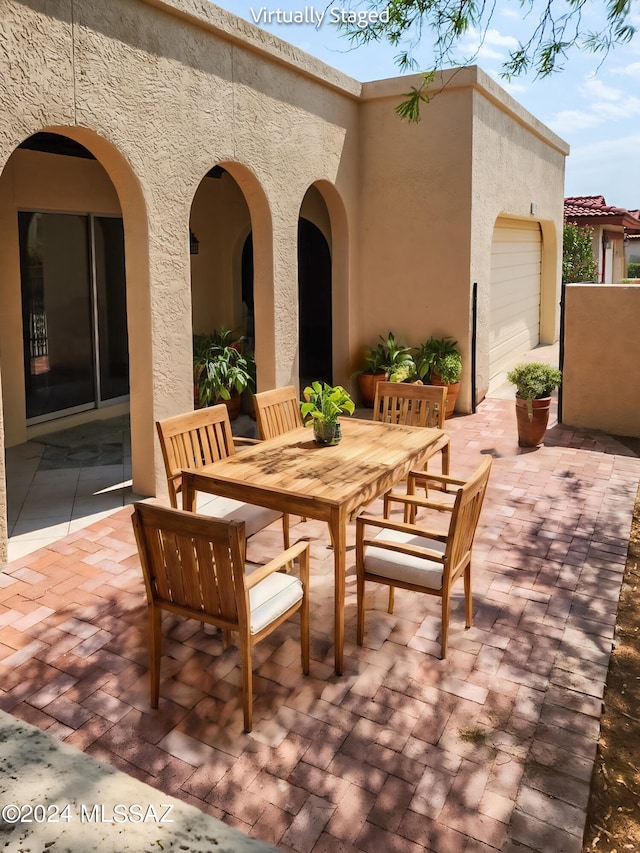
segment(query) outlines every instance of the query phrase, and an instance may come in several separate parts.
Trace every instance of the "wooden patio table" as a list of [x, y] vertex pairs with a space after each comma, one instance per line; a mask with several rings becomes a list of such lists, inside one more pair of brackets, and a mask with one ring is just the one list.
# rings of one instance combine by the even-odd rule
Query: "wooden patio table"
[[347, 524], [365, 506], [388, 490], [411, 470], [419, 467], [430, 456], [430, 448], [444, 435], [442, 430], [381, 423], [353, 418], [341, 418], [342, 441], [335, 446], [319, 446], [314, 443], [312, 429], [303, 427], [251, 446], [229, 457], [198, 469], [183, 469], [183, 508], [194, 511], [197, 492], [209, 493], [327, 522], [334, 550], [335, 590], [335, 670], [339, 676], [343, 669], [344, 623]]

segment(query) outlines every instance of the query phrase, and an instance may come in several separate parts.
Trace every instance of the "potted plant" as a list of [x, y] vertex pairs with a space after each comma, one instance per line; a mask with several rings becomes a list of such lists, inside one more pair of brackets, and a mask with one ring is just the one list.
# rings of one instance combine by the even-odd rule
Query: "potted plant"
[[311, 385], [306, 387], [303, 393], [304, 399], [300, 404], [301, 415], [306, 425], [313, 422], [315, 443], [323, 445], [335, 445], [342, 439], [338, 417], [343, 414], [353, 415], [355, 406], [350, 396], [342, 386], [331, 386], [326, 383], [315, 381]]
[[518, 365], [508, 372], [507, 380], [516, 386], [516, 413], [520, 446], [529, 447], [536, 447], [542, 444], [549, 418], [551, 394], [561, 383], [561, 371], [545, 363], [534, 362]]
[[255, 366], [253, 355], [242, 353], [242, 339], [231, 331], [222, 329], [210, 335], [194, 335], [194, 380], [197, 404], [202, 407], [225, 401], [229, 410], [231, 420], [239, 415], [241, 404], [240, 395], [247, 389], [253, 391], [255, 387]]
[[417, 348], [415, 358], [417, 377], [421, 380], [427, 379], [432, 385], [446, 385], [448, 389], [445, 417], [449, 418], [453, 414], [460, 387], [460, 378], [462, 371], [462, 358], [457, 346], [457, 342], [449, 336], [438, 339], [431, 336], [428, 341]]
[[367, 367], [357, 374], [361, 399], [364, 405], [370, 408], [373, 407], [375, 396], [375, 386], [377, 382], [387, 379], [391, 381], [408, 381], [415, 373], [415, 365], [410, 347], [397, 343], [392, 332], [389, 332], [386, 339], [380, 335], [380, 343], [369, 349], [365, 358]]

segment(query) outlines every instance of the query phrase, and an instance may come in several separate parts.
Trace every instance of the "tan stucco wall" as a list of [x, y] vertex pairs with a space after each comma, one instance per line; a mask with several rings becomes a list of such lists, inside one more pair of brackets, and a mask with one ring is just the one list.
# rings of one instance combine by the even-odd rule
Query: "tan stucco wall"
[[640, 287], [620, 285], [572, 284], [566, 286], [562, 420], [568, 425], [601, 430], [617, 435], [640, 437], [640, 337], [638, 333], [638, 318], [640, 314]]
[[478, 283], [478, 400], [485, 395], [489, 382], [489, 305], [490, 251], [494, 225], [499, 216], [532, 219], [531, 204], [537, 205], [534, 217], [540, 224], [543, 237], [543, 268], [541, 325], [541, 342], [553, 342], [558, 337], [564, 172], [567, 145], [535, 119], [476, 66], [443, 73], [431, 88], [431, 102], [422, 108], [422, 122], [416, 126], [387, 120], [394, 102], [408, 88], [406, 80], [384, 81], [363, 86], [363, 160], [360, 300], [367, 307], [361, 314], [360, 347], [376, 342], [378, 333], [388, 331], [396, 315], [394, 332], [410, 344], [419, 344], [431, 336], [450, 335], [457, 339], [463, 358], [462, 390], [457, 408], [470, 412], [472, 391], [471, 362], [471, 298], [473, 281]]
[[[203, 0], [28, 0], [4, 0], [2, 7], [3, 49], [0, 53], [0, 173], [21, 141], [41, 130], [61, 132], [86, 146], [98, 159], [107, 178], [100, 181], [124, 220], [129, 334], [133, 476], [135, 491], [149, 495], [165, 489], [163, 467], [155, 438], [154, 421], [192, 407], [191, 329], [201, 323], [236, 324], [240, 251], [250, 223], [253, 236], [256, 355], [261, 389], [295, 382], [297, 375], [297, 232], [299, 215], [308, 215], [330, 238], [332, 252], [334, 381], [348, 384], [363, 347], [391, 329], [414, 345], [434, 334], [456, 336], [469, 366], [469, 288], [488, 263], [491, 230], [498, 214], [527, 215], [530, 201], [537, 200], [543, 221], [561, 223], [562, 153], [553, 136], [477, 69], [444, 74], [445, 89], [425, 108], [420, 126], [402, 124], [392, 111], [410, 83], [407, 78], [362, 85]], [[24, 434], [21, 359], [18, 354], [17, 326], [0, 330], [5, 407], [18, 406], [6, 423], [14, 441]], [[10, 258], [0, 264], [0, 291], [15, 319], [18, 282], [12, 166], [0, 178], [0, 211]], [[216, 272], [224, 283], [211, 299], [213, 271], [189, 254], [189, 222], [202, 242], [216, 225], [216, 215], [229, 251]], [[235, 182], [227, 213], [198, 197], [214, 191], [201, 185], [204, 174], [221, 163]], [[549, 242], [548, 278], [558, 273], [553, 234]], [[460, 407], [469, 410], [471, 381], [468, 369]], [[31, 207], [46, 207], [35, 179]], [[502, 171], [490, 146], [501, 145]], [[89, 210], [98, 203], [93, 195], [85, 200]]]

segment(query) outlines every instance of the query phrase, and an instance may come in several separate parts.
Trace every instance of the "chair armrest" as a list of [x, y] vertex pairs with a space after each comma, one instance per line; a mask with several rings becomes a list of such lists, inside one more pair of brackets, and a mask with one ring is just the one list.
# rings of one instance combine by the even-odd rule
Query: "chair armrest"
[[441, 531], [421, 527], [417, 525], [404, 522], [396, 522], [389, 519], [375, 517], [361, 516], [356, 519], [356, 526], [364, 526], [368, 525], [382, 529], [387, 529], [400, 532], [404, 532], [419, 536], [423, 536], [441, 542], [447, 542], [448, 534]]
[[422, 498], [416, 495], [404, 495], [391, 492], [385, 495], [387, 502], [396, 502], [405, 505], [411, 505], [417, 507], [428, 508], [440, 511], [453, 511], [454, 505], [442, 503], [426, 498]]
[[396, 553], [401, 553], [413, 557], [427, 559], [440, 563], [445, 564], [445, 559], [443, 554], [425, 546], [404, 544], [390, 541], [378, 540], [365, 540], [363, 542], [364, 547], [371, 546]]
[[260, 444], [262, 440], [248, 437], [234, 436], [233, 439], [234, 446], [242, 448], [242, 447], [251, 445]]
[[439, 483], [446, 487], [443, 491], [447, 491], [446, 486], [450, 485], [458, 487], [465, 485], [466, 481], [446, 475], [436, 474], [432, 474], [427, 470], [411, 470], [407, 476], [408, 478], [419, 479], [423, 481]]
[[[301, 540], [265, 564], [257, 568], [246, 577], [246, 588], [250, 589], [266, 578], [266, 577], [282, 568], [293, 561], [296, 557], [301, 557], [300, 563], [301, 567], [301, 576], [306, 573], [308, 580], [308, 559], [310, 544], [309, 540]], [[304, 577], [300, 578], [305, 581]]]

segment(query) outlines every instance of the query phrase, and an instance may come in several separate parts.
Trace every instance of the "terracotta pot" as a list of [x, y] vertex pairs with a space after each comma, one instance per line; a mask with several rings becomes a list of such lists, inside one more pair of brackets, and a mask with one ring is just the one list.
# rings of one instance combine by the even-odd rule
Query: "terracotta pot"
[[340, 442], [341, 438], [341, 426], [339, 422], [326, 423], [316, 419], [313, 424], [314, 434], [314, 440], [316, 444], [325, 445], [334, 445]]
[[227, 407], [230, 420], [235, 420], [239, 415], [241, 411], [241, 396], [236, 392], [231, 392], [231, 398], [228, 400], [217, 400], [216, 403], [224, 403]]
[[431, 374], [431, 384], [437, 386], [442, 386], [446, 385], [448, 389], [447, 394], [446, 402], [445, 419], [449, 418], [453, 415], [458, 395], [460, 391], [461, 383], [460, 381], [449, 385], [441, 380], [438, 374]]
[[540, 398], [529, 402], [525, 399], [516, 397], [516, 414], [518, 430], [519, 445], [523, 447], [536, 447], [542, 444], [547, 427], [550, 409], [551, 397]]
[[369, 408], [373, 408], [375, 397], [375, 390], [377, 382], [386, 380], [386, 373], [382, 372], [373, 374], [367, 372], [358, 374], [358, 381], [360, 396], [363, 405]]

